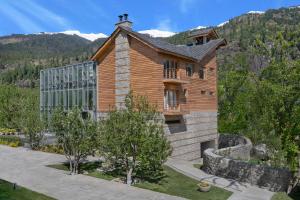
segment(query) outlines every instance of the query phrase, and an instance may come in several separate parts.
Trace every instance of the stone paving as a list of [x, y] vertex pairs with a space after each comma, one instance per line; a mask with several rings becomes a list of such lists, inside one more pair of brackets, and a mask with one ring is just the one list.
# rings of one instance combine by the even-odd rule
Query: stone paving
[[77, 175], [73, 176], [69, 175], [64, 171], [46, 167], [46, 165], [60, 163], [65, 161], [65, 157], [61, 155], [45, 153], [43, 152], [33, 151], [23, 148], [13, 148], [0, 145], [0, 178], [27, 188], [32, 190], [60, 200], [88, 200], [93, 199], [110, 200], [114, 199], [127, 200], [139, 200], [143, 199], [150, 200], [170, 200], [183, 199], [178, 197], [177, 197], [155, 192], [148, 190], [137, 188], [123, 184], [95, 178], [83, 175]]
[[264, 189], [244, 183], [240, 183], [240, 182], [234, 180], [230, 180], [213, 175], [208, 174], [201, 170], [194, 167], [192, 162], [169, 158], [166, 164], [170, 167], [177, 171], [197, 180], [204, 180], [216, 186], [230, 191], [234, 193], [228, 198], [230, 199], [227, 200], [270, 200], [274, 193]]

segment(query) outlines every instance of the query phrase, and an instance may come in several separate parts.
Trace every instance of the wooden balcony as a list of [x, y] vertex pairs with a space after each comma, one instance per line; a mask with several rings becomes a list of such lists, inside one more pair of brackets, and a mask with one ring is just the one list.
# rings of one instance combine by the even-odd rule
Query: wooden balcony
[[183, 80], [178, 76], [178, 71], [179, 70], [171, 68], [173, 69], [166, 69], [164, 70], [164, 74], [163, 78], [164, 77], [163, 81], [164, 83], [179, 84], [185, 84], [190, 82], [191, 81]]
[[164, 78], [163, 81], [165, 83], [180, 84], [186, 84], [190, 82], [190, 81], [180, 79], [174, 78]]
[[183, 109], [180, 105], [180, 104], [176, 106], [165, 106], [163, 113], [165, 115], [180, 115], [187, 114], [189, 113], [187, 109]]

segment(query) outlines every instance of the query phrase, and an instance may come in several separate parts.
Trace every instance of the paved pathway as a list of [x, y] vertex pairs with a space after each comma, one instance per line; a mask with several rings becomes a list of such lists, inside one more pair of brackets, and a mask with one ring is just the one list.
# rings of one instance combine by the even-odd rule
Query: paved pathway
[[220, 187], [233, 192], [233, 193], [229, 198], [228, 200], [270, 200], [274, 193], [269, 191], [265, 189], [262, 189], [258, 187], [249, 185], [249, 184], [242, 183], [232, 180], [230, 180], [212, 175], [208, 174], [201, 170], [194, 167], [192, 162], [189, 162], [181, 160], [173, 159], [168, 159], [167, 163], [166, 164], [177, 171], [197, 180], [205, 180], [211, 183], [216, 186]]
[[150, 200], [170, 200], [183, 199], [178, 197], [177, 197], [128, 186], [124, 184], [112, 182], [87, 176], [83, 175], [78, 175], [72, 176], [67, 174], [67, 172], [46, 167], [46, 165], [59, 163], [65, 161], [64, 156], [28, 150], [24, 148], [13, 148], [0, 145], [0, 178], [17, 184], [32, 190], [52, 197], [57, 199], [66, 200], [88, 200], [93, 199], [110, 200], [114, 199], [127, 200], [139, 200], [143, 199]]

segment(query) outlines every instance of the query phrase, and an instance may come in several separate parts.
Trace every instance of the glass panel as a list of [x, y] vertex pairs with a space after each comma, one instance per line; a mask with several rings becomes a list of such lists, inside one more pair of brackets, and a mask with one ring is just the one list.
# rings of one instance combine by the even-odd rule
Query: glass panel
[[88, 97], [88, 110], [93, 110], [93, 91], [91, 90], [89, 90]]
[[82, 108], [82, 90], [79, 90], [78, 97], [78, 102], [79, 100], [78, 104], [79, 108]]
[[68, 102], [68, 109], [71, 109], [72, 107], [72, 98], [73, 100], [72, 95], [72, 91], [69, 91], [68, 94], [69, 101]]

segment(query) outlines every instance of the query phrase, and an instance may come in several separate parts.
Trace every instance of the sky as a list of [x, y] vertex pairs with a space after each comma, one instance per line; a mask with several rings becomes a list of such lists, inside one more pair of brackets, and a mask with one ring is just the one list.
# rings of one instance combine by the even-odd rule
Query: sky
[[59, 32], [69, 30], [77, 30], [83, 33], [103, 33], [108, 35], [114, 31], [114, 25], [118, 20], [118, 15], [125, 13], [129, 13], [129, 18], [133, 23], [133, 30], [139, 30], [157, 29], [167, 31], [178, 32], [190, 29], [199, 26], [213, 26], [250, 11], [264, 11], [268, 9], [274, 9], [282, 7], [295, 6], [300, 6], [300, 0], [83, 0], [0, 0], [0, 35], [7, 35], [21, 33], [28, 34], [42, 32]]

